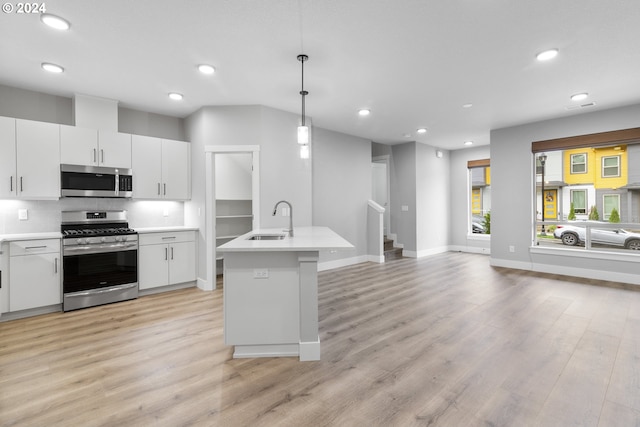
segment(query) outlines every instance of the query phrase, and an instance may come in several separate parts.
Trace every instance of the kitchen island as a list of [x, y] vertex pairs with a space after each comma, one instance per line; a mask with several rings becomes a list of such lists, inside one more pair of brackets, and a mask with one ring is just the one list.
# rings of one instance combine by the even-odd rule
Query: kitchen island
[[233, 358], [298, 356], [301, 361], [320, 360], [320, 341], [318, 333], [318, 295], [317, 266], [320, 251], [353, 249], [353, 245], [327, 227], [300, 227], [294, 229], [294, 237], [280, 230], [267, 229], [255, 230], [218, 247], [218, 251], [224, 253], [224, 337], [226, 345], [235, 345]]

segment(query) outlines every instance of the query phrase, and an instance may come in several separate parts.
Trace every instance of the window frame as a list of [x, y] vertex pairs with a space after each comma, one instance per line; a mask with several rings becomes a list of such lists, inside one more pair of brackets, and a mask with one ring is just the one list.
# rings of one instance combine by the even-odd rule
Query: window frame
[[603, 216], [603, 220], [608, 221], [610, 217], [611, 213], [610, 211], [607, 215], [606, 209], [607, 205], [605, 201], [606, 197], [615, 197], [617, 200], [616, 206], [614, 207], [620, 214], [620, 194], [616, 193], [606, 193], [602, 195], [602, 201], [603, 203], [602, 208]]
[[[612, 155], [610, 156], [602, 156], [601, 163], [601, 177], [604, 178], [616, 178], [621, 176], [621, 156], [619, 155]], [[618, 172], [614, 175], [605, 175], [605, 169], [608, 168], [612, 168], [612, 166], [605, 167], [605, 159], [610, 159], [614, 157], [617, 161], [617, 165], [615, 167], [617, 171]]]
[[[570, 189], [570, 203], [574, 203], [574, 213], [577, 214], [584, 215], [588, 214], [587, 210], [588, 204], [588, 193], [587, 189]], [[579, 208], [583, 212], [579, 212], [577, 207], [575, 206], [574, 199], [574, 193], [577, 193], [575, 192], [579, 192], [584, 194], [584, 208]]]
[[[586, 152], [582, 153], [578, 153], [570, 154], [570, 174], [574, 175], [575, 174], [587, 174], [588, 172], [588, 154], [589, 153]], [[584, 162], [582, 163], [575, 163], [574, 161], [574, 157], [577, 156], [584, 156]], [[584, 171], [582, 171], [578, 172], [574, 171], [574, 166], [576, 166], [577, 165], [584, 165]]]

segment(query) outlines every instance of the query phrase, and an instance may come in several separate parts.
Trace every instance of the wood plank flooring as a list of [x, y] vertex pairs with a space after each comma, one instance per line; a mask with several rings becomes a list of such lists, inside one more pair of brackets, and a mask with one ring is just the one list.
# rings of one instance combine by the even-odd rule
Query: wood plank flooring
[[58, 313], [0, 323], [0, 426], [609, 426], [640, 426], [640, 293], [616, 284], [489, 267], [489, 257], [473, 254], [447, 253], [417, 260], [406, 258], [380, 265], [370, 263], [323, 272], [319, 275], [319, 307], [322, 361], [300, 363], [297, 358], [231, 359], [232, 348], [223, 345], [222, 289], [205, 293], [194, 288], [143, 297], [137, 300], [67, 313]]

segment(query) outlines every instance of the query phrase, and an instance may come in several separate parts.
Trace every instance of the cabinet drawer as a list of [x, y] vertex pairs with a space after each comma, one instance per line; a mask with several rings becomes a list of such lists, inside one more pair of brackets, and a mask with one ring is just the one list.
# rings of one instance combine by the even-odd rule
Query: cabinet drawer
[[15, 241], [10, 243], [10, 251], [9, 249], [10, 256], [15, 256], [46, 253], [60, 253], [60, 239], [41, 239], [39, 240], [33, 240]]
[[147, 233], [139, 234], [139, 245], [168, 244], [182, 242], [188, 242], [195, 241], [195, 231], [180, 231], [176, 232]]

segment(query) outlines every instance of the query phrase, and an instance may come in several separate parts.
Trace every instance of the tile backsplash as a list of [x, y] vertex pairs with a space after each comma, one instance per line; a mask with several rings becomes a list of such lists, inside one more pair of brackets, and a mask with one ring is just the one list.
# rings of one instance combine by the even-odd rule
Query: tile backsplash
[[[0, 234], [15, 234], [37, 232], [52, 232], [60, 230], [61, 212], [69, 210], [126, 210], [129, 224], [133, 228], [147, 227], [178, 226], [184, 225], [184, 203], [173, 201], [134, 201], [123, 199], [80, 198], [64, 198], [54, 201], [0, 200]], [[19, 220], [19, 212], [26, 210], [28, 220]]]

